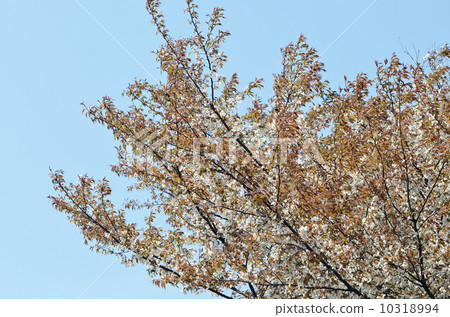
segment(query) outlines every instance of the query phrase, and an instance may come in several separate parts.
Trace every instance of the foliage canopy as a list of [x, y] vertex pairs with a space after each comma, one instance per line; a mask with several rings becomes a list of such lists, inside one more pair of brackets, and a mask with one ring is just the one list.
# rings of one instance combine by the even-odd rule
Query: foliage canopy
[[[136, 180], [129, 189], [150, 193], [147, 201], [127, 200], [122, 208], [115, 207], [110, 199], [111, 189], [106, 179], [97, 181], [84, 174], [77, 183], [66, 183], [63, 171], [50, 171], [56, 194], [50, 197], [55, 208], [67, 214], [96, 251], [120, 255], [124, 264], [144, 263], [157, 286], [181, 286], [188, 292], [207, 291], [229, 298], [450, 298], [450, 187], [449, 158], [450, 140], [449, 65], [450, 48], [446, 45], [428, 54], [423, 60], [405, 64], [396, 56], [377, 64], [377, 75], [372, 79], [362, 73], [335, 92], [323, 78], [324, 66], [315, 50], [308, 45], [304, 36], [281, 49], [283, 70], [274, 76], [273, 96], [264, 102], [256, 93], [263, 87], [261, 79], [256, 79], [240, 91], [237, 73], [226, 79], [220, 72], [228, 57], [219, 48], [230, 33], [220, 29], [224, 9], [214, 8], [204, 25], [200, 22], [196, 4], [188, 0], [186, 10], [193, 32], [191, 37], [176, 39], [169, 34], [157, 0], [148, 0], [147, 9], [158, 32], [166, 42], [156, 53], [162, 71], [168, 75], [164, 83], [151, 84], [145, 80], [136, 80], [123, 93], [133, 101], [126, 111], [119, 109], [111, 98], [105, 97], [96, 105], [83, 109], [92, 121], [105, 125], [119, 142], [117, 163], [111, 168], [116, 174]], [[144, 228], [127, 221], [127, 214], [134, 209], [143, 209], [148, 215]], [[161, 227], [154, 222], [160, 214], [165, 214], [166, 224]], [[238, 114], [238, 105], [242, 102], [249, 107], [244, 115]]]

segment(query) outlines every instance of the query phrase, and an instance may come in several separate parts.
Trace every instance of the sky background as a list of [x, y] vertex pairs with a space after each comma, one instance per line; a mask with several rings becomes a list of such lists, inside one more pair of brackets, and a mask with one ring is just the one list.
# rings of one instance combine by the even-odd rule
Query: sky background
[[[80, 102], [92, 104], [107, 94], [125, 107], [130, 103], [120, 94], [134, 78], [150, 77], [72, 0], [21, 1], [13, 0], [0, 0], [0, 31], [2, 43], [0, 53], [0, 164], [2, 171], [0, 186], [0, 298], [76, 298], [114, 261], [114, 257], [94, 253], [85, 245], [78, 229], [67, 221], [66, 216], [52, 209], [47, 196], [53, 193], [48, 167], [65, 170], [69, 181], [75, 181], [77, 175], [87, 173], [96, 178], [109, 177], [112, 181], [113, 195], [118, 201], [125, 196], [125, 181], [115, 178], [108, 167], [116, 161], [115, 144], [111, 135], [104, 127], [92, 124], [81, 112]], [[223, 71], [227, 74], [237, 71], [243, 85], [257, 76], [266, 78], [266, 85], [261, 96], [269, 97], [272, 74], [280, 71], [280, 48], [297, 39], [302, 32], [310, 44], [322, 53], [374, 0], [278, 1], [249, 0], [209, 1], [198, 1], [201, 13], [208, 13], [213, 6], [224, 6], [226, 17], [223, 28], [232, 33], [223, 47], [230, 60]], [[326, 78], [336, 87], [342, 84], [344, 75], [351, 79], [361, 72], [375, 74], [374, 60], [382, 61], [396, 51], [403, 59], [410, 59], [402, 53], [403, 48], [420, 50], [420, 58], [430, 49], [449, 42], [450, 1], [379, 0], [321, 57], [327, 68]], [[145, 9], [145, 1], [78, 0], [157, 80], [165, 78], [160, 74], [153, 52], [161, 43]], [[116, 262], [81, 298], [195, 298], [195, 295], [183, 295], [179, 289], [171, 288], [164, 290], [153, 286], [143, 267], [127, 268]], [[183, 12], [186, 3], [181, 0], [163, 0], [163, 10], [172, 36], [185, 35], [189, 27]], [[210, 298], [206, 293], [197, 298]]]

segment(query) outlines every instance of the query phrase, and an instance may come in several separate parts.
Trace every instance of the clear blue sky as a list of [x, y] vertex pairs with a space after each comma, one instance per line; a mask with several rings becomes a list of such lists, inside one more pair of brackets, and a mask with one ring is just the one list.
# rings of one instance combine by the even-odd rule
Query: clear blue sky
[[[109, 38], [73, 0], [22, 1], [2, 0], [0, 6], [1, 49], [0, 54], [0, 117], [1, 147], [0, 164], [2, 171], [0, 186], [0, 298], [76, 298], [115, 258], [90, 252], [77, 228], [67, 221], [65, 216], [52, 209], [46, 196], [52, 193], [47, 167], [66, 170], [70, 180], [74, 181], [77, 174], [88, 173], [97, 178], [107, 176], [113, 180], [113, 192], [118, 200], [124, 196], [124, 182], [113, 177], [108, 166], [115, 162], [114, 142], [109, 132], [101, 126], [94, 125], [82, 115], [80, 101], [93, 104], [104, 95], [109, 95], [125, 106], [128, 101], [119, 95], [131, 80], [148, 76], [114, 41]], [[280, 69], [279, 48], [297, 39], [300, 33], [306, 34], [310, 44], [322, 53], [373, 0], [271, 1], [251, 0], [209, 1], [197, 1], [204, 13], [217, 4], [227, 9], [225, 26], [232, 34], [224, 48], [230, 59], [225, 72], [239, 72], [243, 83], [257, 76], [265, 77], [270, 84], [272, 75]], [[448, 18], [450, 1], [379, 0], [322, 56], [327, 68], [327, 77], [336, 86], [343, 83], [343, 74], [352, 79], [358, 72], [375, 73], [374, 60], [382, 60], [404, 46], [412, 50], [413, 45], [425, 55], [428, 49], [449, 41], [450, 22]], [[145, 1], [78, 0], [106, 29], [157, 78], [162, 78], [151, 51], [157, 49], [160, 42], [145, 10]], [[83, 298], [187, 298], [177, 289], [164, 290], [154, 287], [142, 267], [126, 268], [117, 263], [84, 294]], [[168, 25], [175, 34], [183, 34], [188, 28], [182, 0], [166, 0], [164, 4]], [[271, 93], [269, 84], [264, 95]]]

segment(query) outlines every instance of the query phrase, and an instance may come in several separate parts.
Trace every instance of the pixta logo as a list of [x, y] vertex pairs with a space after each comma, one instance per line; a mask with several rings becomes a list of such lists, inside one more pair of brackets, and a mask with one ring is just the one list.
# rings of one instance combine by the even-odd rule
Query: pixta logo
[[[190, 147], [183, 150], [186, 155], [185, 159], [189, 162], [192, 168], [199, 168], [203, 159], [226, 162], [228, 164], [236, 164], [243, 165], [248, 164], [253, 161], [258, 163], [261, 166], [266, 166], [269, 162], [273, 162], [275, 156], [277, 164], [285, 165], [288, 162], [290, 150], [295, 146], [300, 149], [300, 155], [294, 159], [301, 160], [307, 157], [316, 161], [321, 164], [325, 163], [319, 150], [311, 138], [307, 138], [299, 144], [298, 139], [290, 138], [273, 138], [269, 137], [247, 138], [233, 138], [206, 137], [202, 138], [193, 138]], [[169, 164], [173, 161], [174, 157], [170, 150], [176, 148], [176, 144], [171, 144], [169, 136], [159, 131], [153, 131], [149, 128], [147, 128], [127, 139], [127, 161], [143, 168], [151, 166], [156, 162], [160, 162]]]

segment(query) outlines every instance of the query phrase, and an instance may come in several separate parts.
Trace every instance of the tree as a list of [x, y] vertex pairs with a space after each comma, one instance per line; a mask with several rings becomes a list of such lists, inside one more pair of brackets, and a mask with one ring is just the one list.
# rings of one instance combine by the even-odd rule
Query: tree
[[[58, 195], [49, 197], [54, 207], [68, 216], [96, 251], [116, 254], [127, 265], [144, 264], [157, 286], [182, 286], [186, 293], [208, 291], [226, 298], [450, 298], [449, 156], [450, 142], [449, 45], [429, 53], [424, 60], [405, 64], [394, 54], [391, 59], [378, 64], [374, 80], [362, 73], [335, 92], [322, 76], [324, 69], [316, 51], [307, 44], [304, 36], [281, 49], [283, 70], [274, 76], [273, 96], [265, 102], [256, 93], [263, 87], [262, 79], [256, 79], [240, 91], [237, 73], [227, 79], [219, 72], [228, 58], [219, 49], [229, 33], [220, 29], [224, 9], [214, 8], [204, 26], [199, 20], [196, 4], [188, 0], [186, 9], [193, 31], [192, 37], [175, 39], [170, 36], [157, 0], [147, 0], [147, 8], [153, 22], [165, 42], [156, 53], [162, 71], [168, 75], [165, 83], [151, 84], [144, 80], [136, 80], [123, 93], [133, 101], [128, 110], [118, 109], [111, 98], [104, 96], [97, 106], [83, 107], [92, 122], [104, 124], [119, 142], [118, 163], [111, 168], [118, 175], [136, 180], [128, 189], [148, 193], [149, 200], [126, 200], [123, 208], [115, 207], [111, 200], [111, 189], [106, 179], [96, 181], [85, 174], [77, 183], [66, 183], [63, 170], [51, 171], [51, 178]], [[143, 208], [148, 214], [145, 227], [127, 221], [128, 211]], [[238, 114], [238, 104], [244, 100], [249, 107], [244, 115]], [[166, 224], [163, 228], [154, 223], [159, 214], [165, 214]]]

